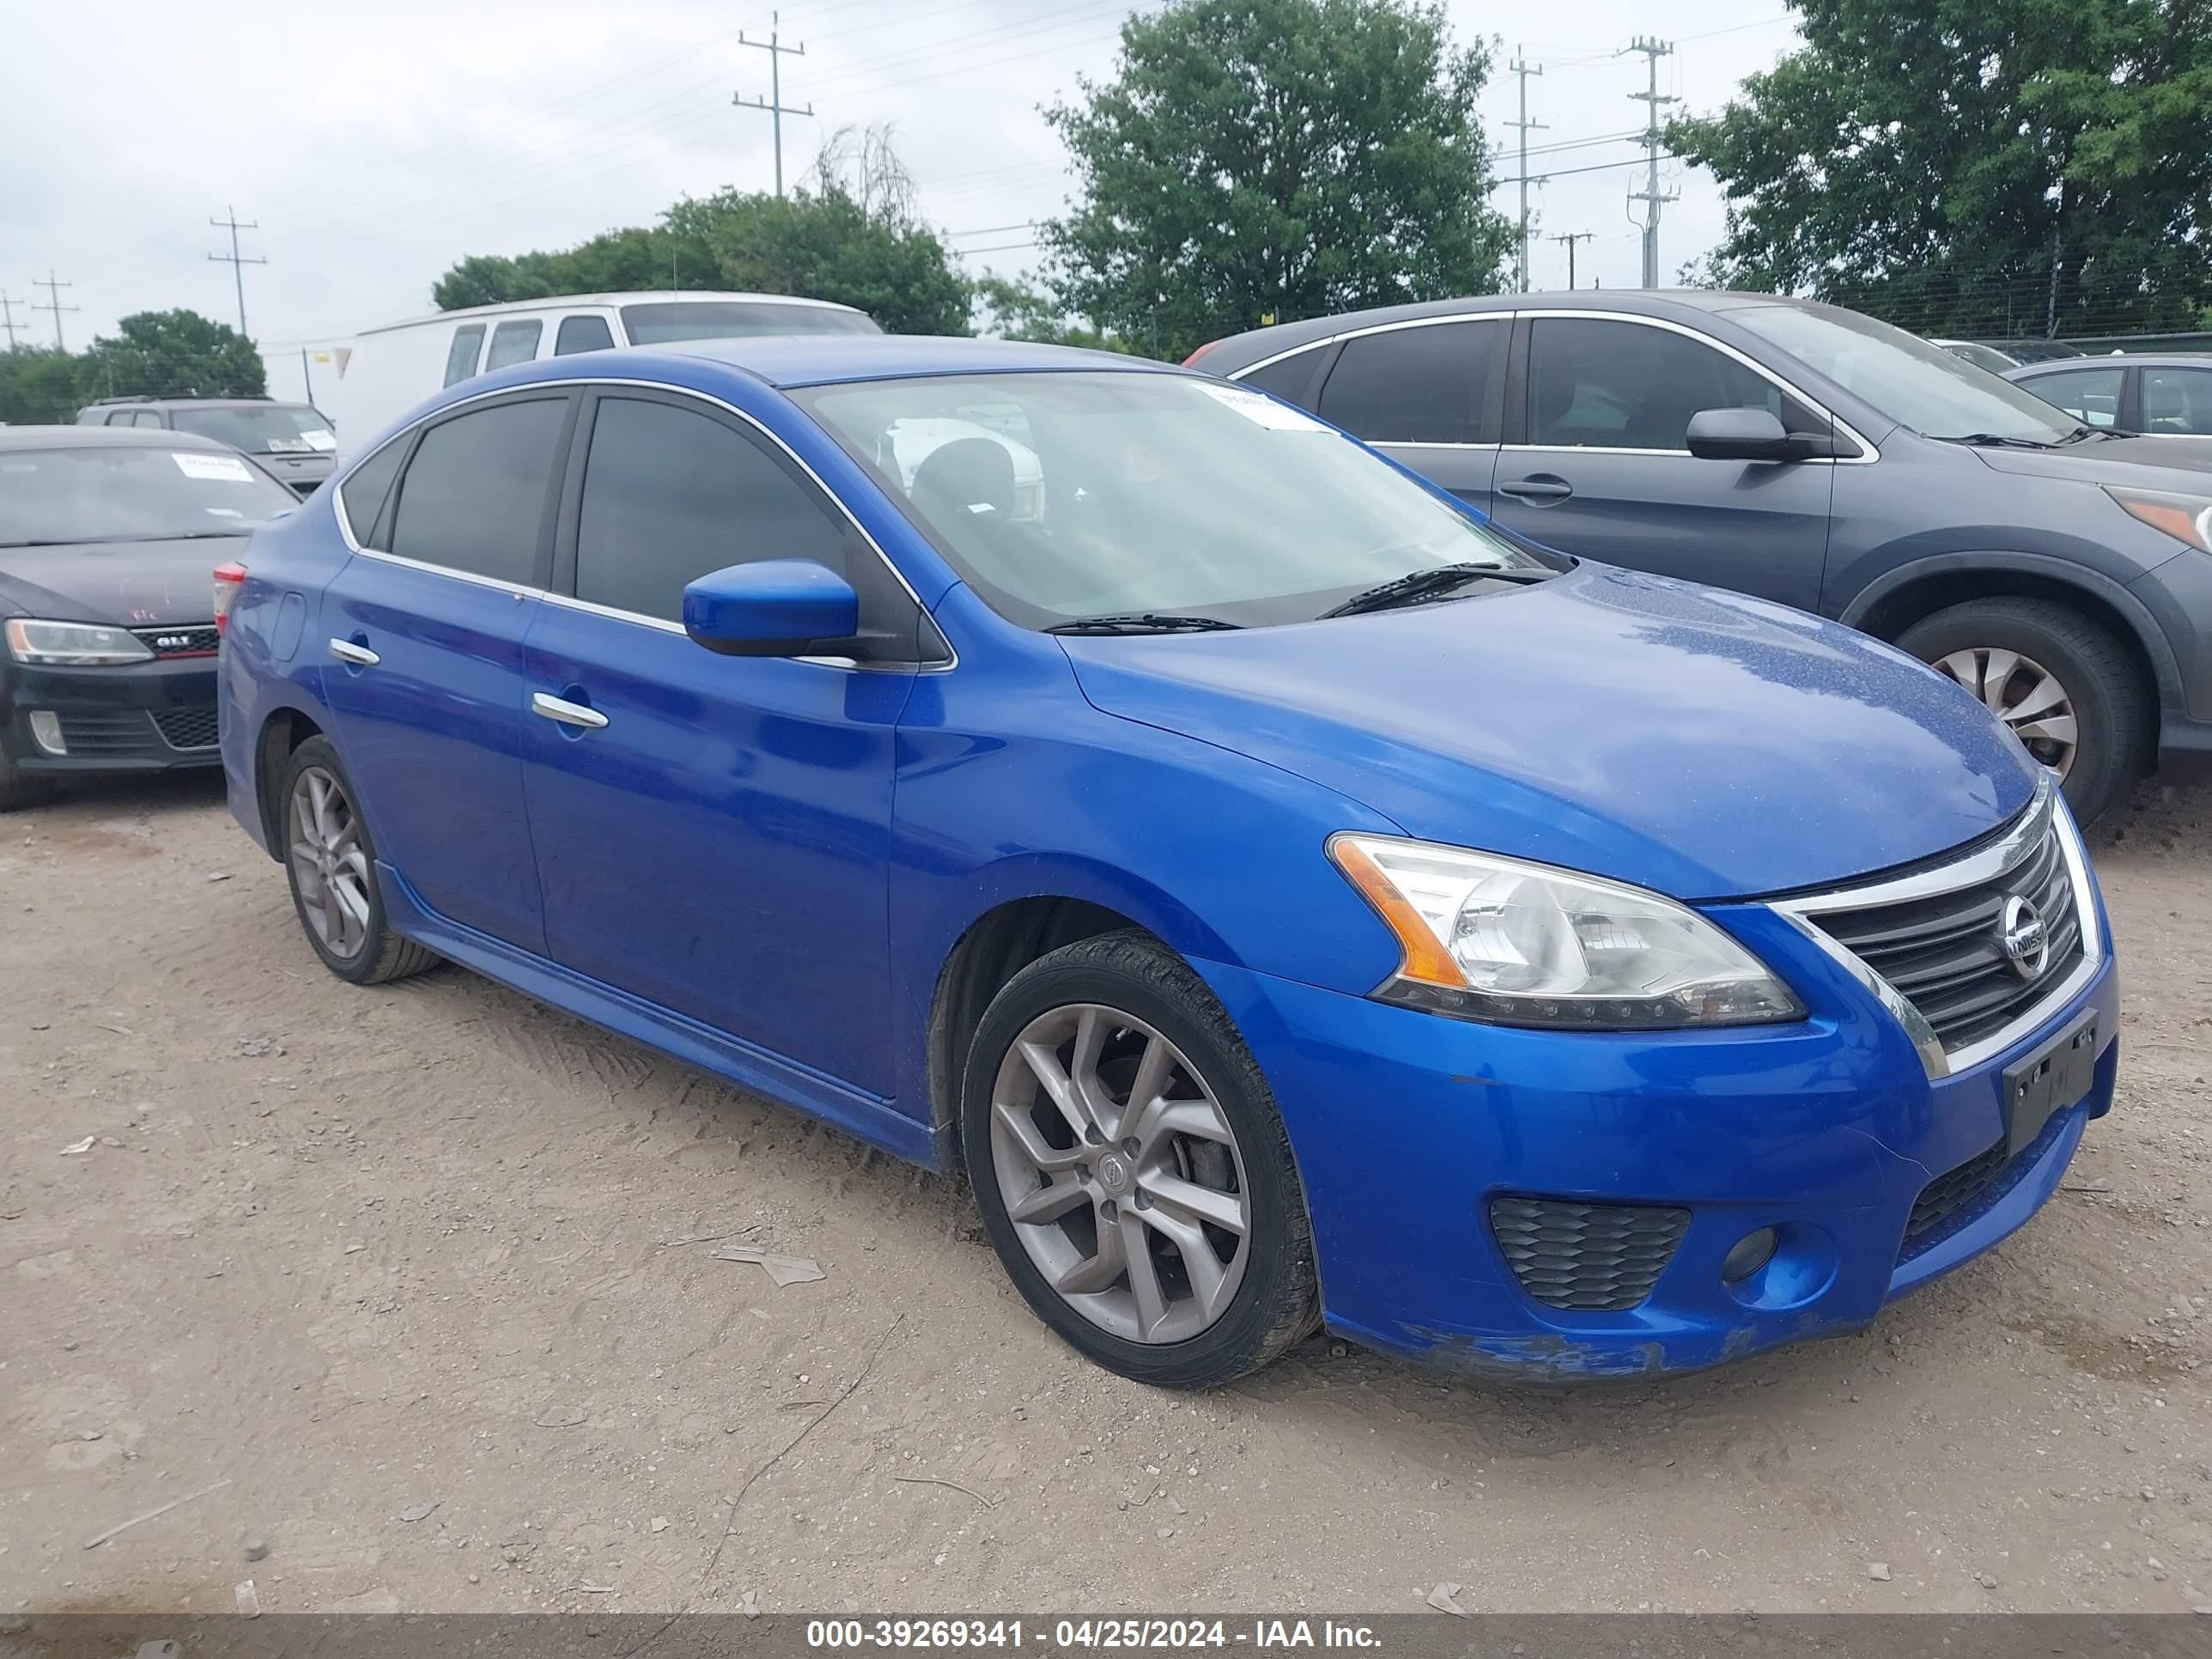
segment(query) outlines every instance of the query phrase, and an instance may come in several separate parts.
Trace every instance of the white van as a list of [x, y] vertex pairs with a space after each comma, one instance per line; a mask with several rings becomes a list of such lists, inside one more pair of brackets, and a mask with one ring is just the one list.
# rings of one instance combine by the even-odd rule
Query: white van
[[477, 374], [550, 356], [694, 339], [789, 334], [876, 334], [883, 331], [866, 313], [843, 304], [788, 296], [697, 289], [559, 296], [443, 312], [364, 331], [344, 361], [329, 409], [336, 425], [341, 463], [426, 398]]

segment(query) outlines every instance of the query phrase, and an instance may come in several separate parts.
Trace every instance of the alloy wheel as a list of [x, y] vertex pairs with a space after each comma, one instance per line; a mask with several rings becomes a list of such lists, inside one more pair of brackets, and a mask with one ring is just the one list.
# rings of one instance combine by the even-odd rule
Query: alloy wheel
[[367, 939], [370, 912], [368, 860], [361, 841], [358, 821], [343, 786], [331, 771], [311, 766], [299, 773], [291, 793], [289, 814], [290, 830], [289, 854], [302, 912], [321, 945], [334, 957], [349, 960], [359, 954]]
[[1998, 648], [1969, 648], [1951, 652], [1931, 664], [1982, 702], [2007, 724], [2033, 757], [2063, 780], [2071, 769], [2079, 750], [2075, 708], [2063, 684], [2041, 664], [2019, 652]]
[[992, 1088], [991, 1156], [1001, 1200], [1027, 1255], [1068, 1307], [1100, 1328], [1127, 1340], [1158, 1345], [1187, 1340], [1209, 1328], [1230, 1307], [1245, 1273], [1252, 1223], [1249, 1186], [1237, 1139], [1213, 1091], [1178, 1047], [1141, 1019], [1105, 1006], [1083, 1003], [1053, 1008], [1030, 1022], [1006, 1051]]

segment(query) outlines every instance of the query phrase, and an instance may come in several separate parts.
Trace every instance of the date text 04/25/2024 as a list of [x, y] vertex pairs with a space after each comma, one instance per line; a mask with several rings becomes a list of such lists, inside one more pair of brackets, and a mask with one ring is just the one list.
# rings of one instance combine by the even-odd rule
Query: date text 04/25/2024
[[1295, 1619], [1255, 1619], [1242, 1628], [1224, 1619], [1090, 1618], [1029, 1621], [1018, 1619], [848, 1619], [809, 1620], [805, 1630], [807, 1647], [817, 1650], [979, 1648], [1017, 1650], [1035, 1647], [1066, 1651], [1116, 1650], [1169, 1650], [1238, 1646], [1261, 1651], [1318, 1648], [1374, 1650], [1382, 1644], [1371, 1627], [1358, 1622]]

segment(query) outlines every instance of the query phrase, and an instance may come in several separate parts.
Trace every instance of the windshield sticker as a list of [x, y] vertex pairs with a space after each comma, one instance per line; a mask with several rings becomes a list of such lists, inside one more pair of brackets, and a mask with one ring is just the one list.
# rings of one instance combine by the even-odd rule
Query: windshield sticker
[[302, 441], [308, 450], [322, 453], [334, 452], [337, 444], [334, 433], [326, 429], [318, 429], [310, 431], [303, 434]]
[[1202, 384], [1200, 389], [1219, 402], [1259, 424], [1273, 430], [1311, 433], [1328, 433], [1330, 428], [1301, 411], [1256, 392], [1230, 386]]
[[266, 441], [266, 451], [275, 453], [305, 453], [311, 447], [305, 437], [272, 436]]
[[227, 519], [240, 519], [245, 516], [240, 510], [232, 507], [216, 506], [211, 506], [203, 508], [209, 514]]
[[172, 452], [172, 458], [185, 477], [197, 480], [250, 483], [252, 477], [244, 460], [235, 456]]

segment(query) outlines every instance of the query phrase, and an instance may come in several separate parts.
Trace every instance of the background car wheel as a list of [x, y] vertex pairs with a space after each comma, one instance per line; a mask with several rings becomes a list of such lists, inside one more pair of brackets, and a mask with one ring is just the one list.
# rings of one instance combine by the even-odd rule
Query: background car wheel
[[2075, 815], [2086, 823], [2112, 806], [2138, 776], [2150, 741], [2152, 696], [2128, 653], [2106, 629], [2054, 600], [2001, 598], [1971, 601], [1936, 612], [1904, 630], [1896, 644], [1951, 678], [2002, 717], [2034, 756], [2060, 776]]
[[1319, 1300], [1310, 1225], [1287, 1136], [1266, 1081], [1225, 1012], [1188, 966], [1147, 935], [1127, 931], [1085, 939], [1048, 954], [1014, 975], [986, 1010], [969, 1053], [962, 1098], [962, 1151], [988, 1235], [1013, 1282], [1044, 1322], [1078, 1350], [1105, 1367], [1142, 1382], [1192, 1389], [1217, 1385], [1259, 1368], [1316, 1325]]
[[52, 775], [23, 773], [4, 755], [0, 755], [0, 812], [11, 811], [40, 805], [52, 799], [56, 792], [57, 781]]
[[333, 746], [318, 736], [295, 749], [283, 779], [279, 826], [295, 908], [309, 942], [332, 973], [356, 985], [379, 984], [421, 973], [441, 961], [436, 955], [388, 927], [374, 873], [374, 846]]

